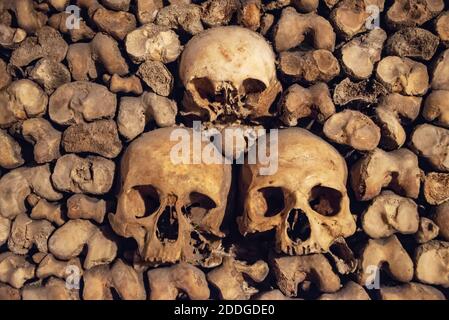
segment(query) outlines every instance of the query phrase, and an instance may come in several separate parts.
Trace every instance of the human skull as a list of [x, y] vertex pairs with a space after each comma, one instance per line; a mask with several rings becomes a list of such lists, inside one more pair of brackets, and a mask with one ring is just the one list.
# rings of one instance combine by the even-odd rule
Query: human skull
[[242, 169], [241, 184], [244, 198], [243, 207], [243, 214], [238, 220], [240, 232], [245, 235], [249, 233], [263, 232], [275, 229], [276, 233], [276, 250], [292, 255], [298, 255], [322, 252], [326, 252], [337, 238], [351, 236], [355, 231], [356, 225], [349, 208], [349, 200], [346, 189], [347, 168], [344, 160], [336, 150], [323, 140], [304, 129], [298, 128], [291, 128], [278, 131], [278, 171], [272, 175], [259, 175], [261, 164], [245, 164]]
[[183, 103], [185, 113], [198, 116], [205, 120], [213, 121], [217, 119], [243, 119], [248, 118], [255, 119], [270, 115], [270, 106], [282, 88], [276, 77], [275, 56], [271, 47], [262, 36], [246, 28], [234, 26], [226, 26], [209, 29], [193, 37], [187, 44], [181, 56], [179, 71], [181, 80], [185, 88]]
[[[221, 154], [217, 153], [211, 164], [193, 164], [175, 163], [171, 154], [178, 142], [171, 138], [174, 130], [183, 130], [192, 136], [192, 129], [182, 128], [162, 128], [144, 134], [130, 144], [123, 157], [121, 164], [121, 184], [116, 213], [108, 215], [111, 225], [115, 232], [121, 236], [135, 238], [141, 259], [150, 264], [173, 263], [180, 260], [205, 266], [220, 264], [220, 238], [224, 236], [220, 228], [224, 217], [231, 180], [231, 166], [223, 161]], [[190, 158], [194, 152], [190, 147], [189, 152]], [[204, 141], [202, 147], [206, 146]]]

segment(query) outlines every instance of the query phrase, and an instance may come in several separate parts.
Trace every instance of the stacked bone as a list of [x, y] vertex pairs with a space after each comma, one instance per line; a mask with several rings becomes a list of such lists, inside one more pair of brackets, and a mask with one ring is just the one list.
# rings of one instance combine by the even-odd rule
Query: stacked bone
[[[0, 299], [285, 299], [444, 299], [449, 296], [449, 11], [443, 0], [393, 0], [388, 8], [382, 0], [200, 0], [169, 0], [169, 5], [161, 0], [0, 0]], [[175, 163], [170, 154], [177, 142], [169, 139], [177, 128], [191, 132], [192, 119], [214, 129], [279, 129], [276, 171], [262, 176], [263, 163], [228, 164], [219, 151], [211, 163]], [[250, 152], [266, 141], [260, 138], [235, 153]]]

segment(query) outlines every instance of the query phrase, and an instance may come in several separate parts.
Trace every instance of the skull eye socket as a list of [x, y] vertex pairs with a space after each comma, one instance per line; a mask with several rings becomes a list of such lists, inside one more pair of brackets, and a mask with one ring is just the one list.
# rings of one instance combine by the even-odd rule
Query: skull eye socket
[[219, 102], [225, 99], [221, 96], [223, 95], [218, 94], [215, 92], [215, 88], [212, 82], [208, 78], [204, 77], [200, 78], [196, 78], [192, 80], [191, 81], [191, 82], [199, 96], [203, 99], [205, 99], [211, 102]]
[[327, 216], [334, 216], [340, 212], [342, 195], [340, 191], [329, 187], [320, 186], [316, 186], [311, 189], [309, 200], [309, 204], [312, 209], [322, 215]]
[[189, 196], [190, 203], [182, 208], [183, 213], [190, 218], [193, 224], [200, 225], [202, 220], [211, 209], [216, 208], [216, 204], [211, 198], [206, 195], [196, 192], [192, 192]]
[[251, 94], [263, 92], [266, 88], [266, 85], [261, 81], [256, 79], [250, 78], [246, 79], [245, 79], [242, 84], [246, 94]]
[[141, 186], [134, 186], [133, 191], [137, 191], [137, 194], [133, 192], [134, 196], [129, 199], [130, 205], [137, 209], [134, 211], [136, 216], [140, 218], [147, 217], [155, 213], [159, 209], [160, 205], [160, 199], [159, 195], [157, 191], [153, 186], [149, 185], [145, 185]]
[[[285, 203], [284, 194], [282, 188], [278, 187], [266, 187], [258, 190], [259, 193], [261, 193], [264, 203], [261, 204], [257, 211], [261, 213], [264, 212], [264, 217], [272, 217], [277, 215], [285, 209]], [[263, 208], [266, 210], [259, 210]]]

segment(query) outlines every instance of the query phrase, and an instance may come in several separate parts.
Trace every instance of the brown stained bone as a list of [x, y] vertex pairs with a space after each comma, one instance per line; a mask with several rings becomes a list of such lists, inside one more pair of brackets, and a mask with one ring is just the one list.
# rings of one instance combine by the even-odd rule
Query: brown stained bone
[[409, 26], [419, 26], [436, 16], [444, 9], [444, 0], [395, 0], [392, 6], [388, 10], [386, 15], [387, 23], [394, 28], [399, 28]]
[[7, 242], [8, 239], [10, 234], [11, 226], [11, 220], [7, 219], [0, 215], [0, 245], [2, 245]]
[[439, 236], [444, 240], [449, 240], [449, 201], [447, 201], [437, 206], [434, 213], [431, 218], [435, 223], [437, 226], [439, 230]]
[[16, 168], [20, 166], [24, 163], [21, 153], [21, 148], [18, 142], [5, 131], [0, 129], [0, 150], [3, 150], [0, 154], [0, 166], [7, 169], [11, 169]]
[[329, 117], [324, 124], [323, 131], [324, 135], [331, 141], [341, 144], [348, 145], [357, 150], [363, 150], [368, 151], [376, 148], [380, 140], [380, 129], [368, 116], [358, 111], [346, 109]]
[[424, 118], [428, 121], [432, 121], [437, 125], [449, 128], [449, 90], [432, 90], [425, 100], [423, 109], [422, 114]]
[[248, 300], [253, 295], [259, 291], [251, 286], [245, 280], [244, 275], [250, 278], [257, 283], [262, 282], [268, 274], [269, 270], [267, 263], [261, 260], [258, 261], [253, 264], [248, 264], [245, 262], [236, 260], [231, 257], [225, 257], [221, 266], [211, 271], [207, 274], [207, 278], [210, 283], [219, 290], [221, 298], [227, 300]]
[[26, 199], [32, 192], [43, 198], [52, 201], [56, 201], [62, 199], [62, 194], [58, 193], [53, 187], [50, 178], [51, 174], [49, 164], [40, 166], [17, 168], [4, 175], [0, 180], [0, 215], [7, 218], [11, 219], [27, 211], [25, 204]]
[[386, 50], [389, 55], [404, 57], [429, 61], [434, 55], [438, 47], [439, 41], [438, 37], [426, 30], [421, 28], [404, 28], [389, 37], [386, 46]]
[[360, 285], [368, 287], [373, 284], [372, 281], [379, 276], [379, 269], [383, 268], [392, 278], [401, 282], [410, 282], [413, 277], [413, 261], [403, 247], [395, 235], [386, 238], [378, 239], [370, 239], [362, 251], [360, 261], [358, 275], [358, 282]]
[[67, 19], [70, 19], [71, 14], [64, 12], [60, 12], [62, 13], [57, 13], [53, 15], [49, 18], [48, 25], [52, 27], [57, 30], [63, 34], [66, 34], [70, 35], [71, 41], [76, 42], [84, 40], [90, 40], [95, 36], [95, 32], [87, 25], [85, 21], [81, 20], [79, 21], [80, 27], [78, 28], [67, 28]]
[[[57, 124], [66, 126], [74, 124], [78, 124], [103, 119], [112, 119], [115, 115], [117, 103], [116, 96], [105, 87], [101, 85], [84, 81], [76, 81], [60, 86], [51, 96], [49, 100], [49, 108], [48, 112], [51, 120]], [[102, 108], [98, 108], [101, 103]]]
[[152, 269], [147, 272], [150, 289], [149, 300], [175, 300], [181, 292], [188, 296], [192, 300], [201, 300], [208, 299], [210, 295], [210, 291], [208, 285], [205, 274], [199, 269], [189, 264], [181, 262], [170, 267]]
[[449, 48], [436, 59], [432, 74], [431, 88], [434, 90], [449, 90], [449, 80], [447, 76], [449, 69]]
[[0, 300], [20, 300], [21, 298], [21, 294], [19, 290], [10, 286], [6, 284], [0, 284]]
[[26, 32], [22, 29], [18, 28], [14, 28], [4, 24], [0, 24], [0, 46], [9, 49], [15, 49], [20, 46], [21, 43], [25, 40], [27, 36]]
[[138, 20], [142, 25], [153, 22], [155, 19], [159, 10], [163, 8], [164, 5], [162, 0], [137, 0], [136, 3], [136, 15]]
[[67, 201], [67, 216], [71, 219], [91, 219], [101, 224], [102, 223], [107, 210], [106, 205], [106, 201], [88, 196], [83, 194], [78, 194], [70, 197]]
[[411, 136], [411, 147], [422, 157], [427, 160], [434, 169], [445, 172], [449, 172], [449, 130], [429, 124], [424, 124], [416, 126]]
[[404, 234], [413, 234], [417, 232], [419, 227], [419, 220], [418, 207], [414, 201], [408, 198], [399, 196], [390, 191], [383, 191], [380, 195], [374, 198], [371, 204], [365, 212], [363, 213], [361, 218], [363, 230], [372, 238], [384, 238], [390, 236], [396, 232]]
[[136, 18], [133, 14], [127, 12], [121, 11], [117, 11], [109, 10], [105, 8], [98, 8], [93, 14], [91, 18], [99, 30], [104, 32], [115, 38], [117, 40], [123, 40], [129, 32], [135, 29], [137, 25]]
[[386, 152], [380, 149], [376, 149], [370, 152], [354, 164], [351, 169], [351, 184], [357, 199], [364, 201], [372, 199], [380, 193], [382, 188], [387, 187], [401, 195], [416, 199], [419, 193], [420, 187], [421, 172], [418, 163], [418, 159], [416, 155], [408, 149], [403, 148], [390, 152]]
[[298, 293], [298, 285], [306, 281], [310, 281], [316, 285], [321, 292], [330, 293], [337, 292], [340, 288], [340, 280], [336, 273], [332, 270], [332, 267], [324, 255], [320, 254], [312, 254], [314, 255], [277, 257], [273, 259], [272, 267], [277, 280], [277, 284], [282, 293], [290, 297], [296, 296]]
[[90, 156], [84, 158], [77, 156], [74, 154], [67, 154], [58, 159], [52, 175], [52, 181], [56, 189], [66, 192], [98, 194], [105, 194], [111, 189], [114, 177], [115, 167], [115, 163], [102, 157]]
[[427, 202], [432, 205], [439, 205], [443, 203], [449, 199], [449, 190], [447, 187], [449, 183], [449, 174], [447, 173], [429, 172], [424, 179], [424, 195]]
[[378, 97], [384, 95], [388, 93], [387, 89], [379, 82], [375, 80], [366, 80], [357, 82], [353, 82], [348, 78], [346, 78], [337, 84], [334, 90], [333, 96], [333, 100], [336, 105], [345, 105], [352, 102], [361, 102], [367, 104], [378, 103]]
[[449, 47], [449, 11], [445, 11], [440, 15], [438, 17], [435, 21], [435, 30], [440, 39], [441, 43], [446, 47]]
[[202, 13], [201, 18], [204, 24], [210, 27], [220, 26], [229, 24], [230, 21], [234, 14], [237, 10], [239, 2], [236, 0], [207, 0], [201, 4], [202, 9]]
[[443, 293], [437, 289], [431, 286], [419, 283], [413, 282], [409, 283], [391, 287], [383, 286], [380, 289], [380, 296], [382, 300], [446, 300], [446, 299]]
[[56, 224], [58, 227], [65, 223], [64, 216], [63, 218], [62, 212], [61, 205], [57, 203], [50, 202], [45, 199], [39, 199], [36, 204], [33, 205], [30, 216], [33, 219], [37, 220], [44, 219]]
[[25, 39], [18, 48], [14, 50], [11, 56], [10, 63], [15, 66], [20, 67], [26, 66], [38, 59], [43, 58], [50, 58], [60, 63], [65, 58], [68, 48], [67, 44], [58, 31], [48, 26], [45, 26], [37, 31], [36, 36], [32, 36]]
[[294, 8], [288, 7], [283, 10], [280, 18], [274, 30], [274, 44], [276, 51], [280, 52], [288, 50], [298, 46], [304, 41], [307, 34], [313, 37], [313, 41], [312, 46], [316, 49], [322, 49], [330, 51], [334, 51], [335, 45], [335, 40], [336, 36], [329, 21], [320, 16], [315, 13], [301, 14], [297, 12]]
[[45, 92], [50, 95], [58, 88], [66, 83], [69, 83], [71, 79], [70, 73], [67, 67], [63, 64], [54, 60], [47, 58], [43, 58], [39, 60], [31, 71], [30, 74], [31, 79], [35, 81], [44, 88]]
[[174, 80], [172, 75], [168, 69], [166, 68], [164, 64], [158, 61], [153, 61], [149, 60], [141, 64], [138, 69], [137, 74], [155, 93], [164, 96], [169, 96], [173, 88], [173, 84]]
[[444, 241], [432, 240], [418, 247], [415, 252], [415, 277], [421, 282], [426, 284], [437, 285], [447, 288], [449, 287], [449, 243]]
[[393, 150], [402, 147], [406, 141], [407, 136], [402, 123], [409, 123], [415, 120], [419, 116], [422, 99], [421, 97], [405, 96], [397, 93], [393, 93], [381, 97], [375, 109], [375, 122], [380, 126], [382, 135], [381, 140], [381, 147], [386, 150]]
[[256, 31], [260, 28], [262, 12], [262, 0], [240, 0], [240, 4], [239, 9], [237, 13], [237, 18], [239, 25], [240, 25], [254, 31]]
[[312, 51], [291, 51], [281, 52], [279, 56], [279, 69], [283, 77], [292, 81], [300, 81], [310, 83], [314, 83], [319, 81], [328, 82], [337, 76], [340, 72], [340, 68], [338, 60], [333, 55], [330, 51], [324, 50], [314, 50]]
[[71, 126], [64, 131], [62, 142], [62, 147], [69, 153], [80, 153], [87, 152], [97, 154], [109, 158], [116, 158], [122, 149], [122, 144], [118, 136], [117, 124], [111, 120], [99, 120], [86, 124], [76, 124]]
[[102, 0], [101, 3], [106, 7], [109, 9], [117, 11], [129, 11], [131, 0]]
[[417, 233], [415, 234], [415, 238], [418, 243], [425, 243], [430, 241], [434, 239], [438, 236], [439, 232], [439, 228], [435, 222], [434, 222], [430, 219], [425, 217], [421, 217], [420, 220], [419, 227]]
[[22, 134], [24, 138], [34, 146], [34, 160], [39, 164], [50, 162], [60, 157], [61, 132], [57, 130], [46, 120], [42, 118], [36, 118], [32, 119], [28, 119], [22, 123]]
[[109, 88], [111, 92], [116, 93], [131, 93], [137, 95], [143, 94], [143, 90], [142, 86], [141, 81], [137, 76], [133, 75], [129, 77], [121, 77], [115, 73], [109, 80]]
[[0, 90], [8, 86], [10, 83], [12, 79], [10, 74], [6, 63], [4, 60], [0, 59]]
[[46, 24], [47, 18], [43, 13], [35, 10], [33, 0], [5, 0], [0, 3], [0, 11], [9, 10], [13, 12], [20, 28], [24, 29], [28, 34], [32, 34], [40, 29]]
[[49, 277], [55, 277], [65, 280], [72, 275], [74, 270], [79, 271], [77, 275], [82, 276], [83, 270], [79, 258], [75, 258], [67, 261], [58, 260], [51, 254], [47, 254], [38, 261], [38, 266], [36, 270], [36, 276], [40, 279], [45, 279]]
[[202, 11], [200, 6], [195, 4], [170, 4], [172, 5], [162, 7], [157, 14], [155, 22], [157, 25], [171, 27], [169, 28], [181, 30], [192, 35], [198, 34], [203, 30], [203, 26], [201, 22], [201, 13]]
[[305, 88], [297, 84], [294, 84], [287, 89], [283, 94], [279, 104], [279, 110], [281, 121], [285, 124], [291, 126], [296, 126], [298, 119], [309, 117], [316, 118], [321, 124], [333, 114], [335, 113], [335, 107], [330, 96], [329, 89], [325, 83], [318, 83], [308, 88]]
[[11, 252], [22, 255], [27, 254], [30, 249], [31, 249], [34, 244], [39, 252], [47, 252], [47, 241], [51, 234], [55, 229], [49, 221], [43, 220], [32, 220], [25, 214], [18, 215], [12, 224], [10, 236], [8, 240], [8, 247]]

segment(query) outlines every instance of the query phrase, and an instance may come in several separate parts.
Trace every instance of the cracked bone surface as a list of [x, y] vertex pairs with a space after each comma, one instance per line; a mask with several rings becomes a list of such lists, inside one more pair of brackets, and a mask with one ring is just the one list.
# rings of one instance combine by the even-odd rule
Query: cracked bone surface
[[342, 300], [449, 299], [449, 75], [449, 2], [442, 0], [0, 0], [0, 300], [135, 300], [158, 299]]

